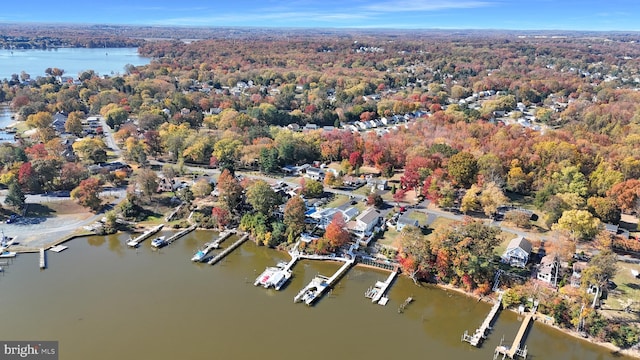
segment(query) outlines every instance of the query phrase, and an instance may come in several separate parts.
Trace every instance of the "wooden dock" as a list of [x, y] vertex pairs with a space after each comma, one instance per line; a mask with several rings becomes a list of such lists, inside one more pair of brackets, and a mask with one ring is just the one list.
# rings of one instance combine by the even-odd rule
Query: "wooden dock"
[[491, 328], [491, 324], [493, 323], [499, 312], [502, 306], [501, 302], [502, 296], [502, 292], [490, 311], [484, 321], [479, 328], [478, 327], [471, 337], [466, 330], [462, 337], [462, 341], [468, 342], [474, 346], [479, 347], [484, 339], [485, 339], [488, 332]]
[[510, 348], [503, 346], [501, 340], [501, 345], [497, 346], [494, 355], [494, 360], [498, 358], [502, 353], [502, 360], [506, 357], [513, 359], [517, 356], [521, 357], [525, 360], [528, 352], [526, 345], [522, 348], [520, 347], [523, 343], [528, 329], [533, 320], [534, 314], [533, 312], [526, 315]]
[[217, 263], [247, 240], [249, 235], [248, 234], [244, 234], [241, 238], [232, 244], [217, 255], [210, 260], [208, 262], [209, 265], [213, 265]]
[[39, 263], [40, 269], [45, 269], [46, 267], [46, 259], [45, 250], [44, 248], [40, 248], [39, 254], [40, 253]]
[[137, 247], [140, 243], [154, 234], [158, 232], [163, 228], [164, 224], [160, 224], [160, 225], [146, 231], [142, 234], [134, 239], [130, 239], [127, 243], [128, 246], [133, 247]]
[[394, 269], [389, 276], [385, 282], [377, 281], [374, 287], [368, 289], [365, 293], [365, 297], [372, 299], [372, 303], [377, 303], [382, 305], [381, 300], [398, 273], [398, 269]]
[[187, 234], [193, 231], [197, 228], [197, 224], [195, 224], [173, 235], [166, 240], [167, 245], [169, 245], [173, 242], [177, 240]]

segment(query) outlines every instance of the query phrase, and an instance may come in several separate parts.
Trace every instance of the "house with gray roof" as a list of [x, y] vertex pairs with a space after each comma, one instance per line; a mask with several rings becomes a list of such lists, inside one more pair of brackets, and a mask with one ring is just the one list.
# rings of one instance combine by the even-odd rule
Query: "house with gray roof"
[[511, 265], [515, 267], [525, 267], [529, 259], [532, 249], [532, 244], [526, 239], [522, 236], [518, 236], [510, 241], [507, 248], [502, 256], [502, 261]]

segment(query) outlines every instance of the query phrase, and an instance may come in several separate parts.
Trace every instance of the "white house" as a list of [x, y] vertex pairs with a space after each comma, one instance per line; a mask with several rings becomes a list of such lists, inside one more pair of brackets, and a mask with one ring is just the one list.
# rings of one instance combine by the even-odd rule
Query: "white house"
[[502, 261], [516, 267], [525, 267], [529, 259], [530, 253], [531, 255], [532, 246], [530, 242], [522, 236], [518, 236], [510, 241], [505, 252], [502, 257]]
[[314, 180], [322, 181], [325, 177], [325, 173], [323, 169], [312, 167], [310, 167], [306, 169], [306, 171], [305, 176]]
[[560, 264], [558, 258], [555, 254], [548, 254], [542, 258], [536, 275], [537, 279], [542, 281], [553, 286], [556, 286], [558, 282], [558, 275], [560, 268]]
[[362, 238], [371, 235], [376, 227], [380, 224], [382, 218], [380, 212], [373, 208], [369, 208], [362, 213], [356, 217], [355, 221], [350, 222], [347, 227], [357, 236]]

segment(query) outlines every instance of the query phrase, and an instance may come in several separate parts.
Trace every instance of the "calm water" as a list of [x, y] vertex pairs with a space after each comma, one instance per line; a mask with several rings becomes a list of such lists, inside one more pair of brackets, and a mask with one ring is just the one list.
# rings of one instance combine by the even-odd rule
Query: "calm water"
[[[253, 286], [254, 279], [264, 268], [288, 259], [288, 255], [246, 243], [215, 266], [191, 263], [190, 258], [199, 246], [212, 238], [213, 232], [196, 232], [159, 251], [151, 249], [149, 239], [136, 251], [123, 245], [127, 235], [84, 238], [68, 242], [69, 249], [61, 253], [48, 253], [48, 269], [39, 271], [37, 254], [20, 255], [0, 278], [0, 340], [59, 340], [62, 360], [109, 359], [328, 359], [394, 359], [399, 358], [444, 359], [490, 359], [502, 336], [510, 343], [519, 325], [517, 316], [511, 312], [503, 311], [483, 348], [477, 349], [459, 340], [465, 329], [472, 331], [481, 323], [490, 306], [457, 294], [433, 288], [418, 288], [405, 278], [399, 278], [391, 289], [387, 306], [374, 305], [363, 296], [366, 289], [389, 273], [360, 267], [352, 268], [328, 297], [321, 298], [314, 307], [293, 303], [293, 297], [316, 274], [330, 275], [340, 264], [306, 261], [295, 264], [293, 281], [280, 292]], [[621, 359], [586, 342], [568, 337], [550, 328], [534, 324], [527, 339], [531, 359], [562, 360]], [[410, 295], [415, 299], [402, 315], [397, 312], [398, 307]]]
[[0, 79], [10, 79], [13, 74], [19, 74], [24, 71], [34, 79], [39, 76], [45, 76], [45, 69], [57, 67], [64, 70], [64, 74], [75, 77], [83, 71], [93, 70], [100, 75], [111, 75], [124, 72], [125, 65], [130, 64], [135, 66], [148, 64], [150, 59], [139, 56], [136, 48], [62, 48], [47, 50], [10, 50], [0, 49]]
[[[10, 124], [15, 121], [11, 118], [12, 114], [9, 107], [8, 103], [0, 103], [0, 129], [2, 129], [6, 127]], [[4, 131], [0, 130], [0, 142], [13, 142], [14, 134], [8, 134]]]

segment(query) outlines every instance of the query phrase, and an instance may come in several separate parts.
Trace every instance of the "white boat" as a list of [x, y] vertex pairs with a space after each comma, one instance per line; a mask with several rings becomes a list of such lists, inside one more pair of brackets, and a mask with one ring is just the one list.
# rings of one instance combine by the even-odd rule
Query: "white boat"
[[167, 245], [167, 242], [165, 236], [160, 236], [162, 237], [154, 238], [156, 239], [152, 240], [151, 245], [156, 248], [160, 248]]
[[274, 289], [279, 291], [286, 282], [290, 279], [292, 275], [292, 271], [279, 271], [275, 277], [274, 275], [273, 283]]
[[191, 260], [195, 262], [199, 262], [203, 260], [206, 255], [207, 254], [203, 251], [201, 250], [194, 254], [194, 255]]
[[274, 268], [270, 267], [268, 267], [257, 277], [254, 283], [255, 286], [262, 286], [266, 288], [268, 288], [270, 283], [270, 279], [271, 279], [274, 273]]
[[18, 254], [15, 252], [5, 251], [1, 253], [0, 254], [0, 258], [12, 258], [16, 256]]

